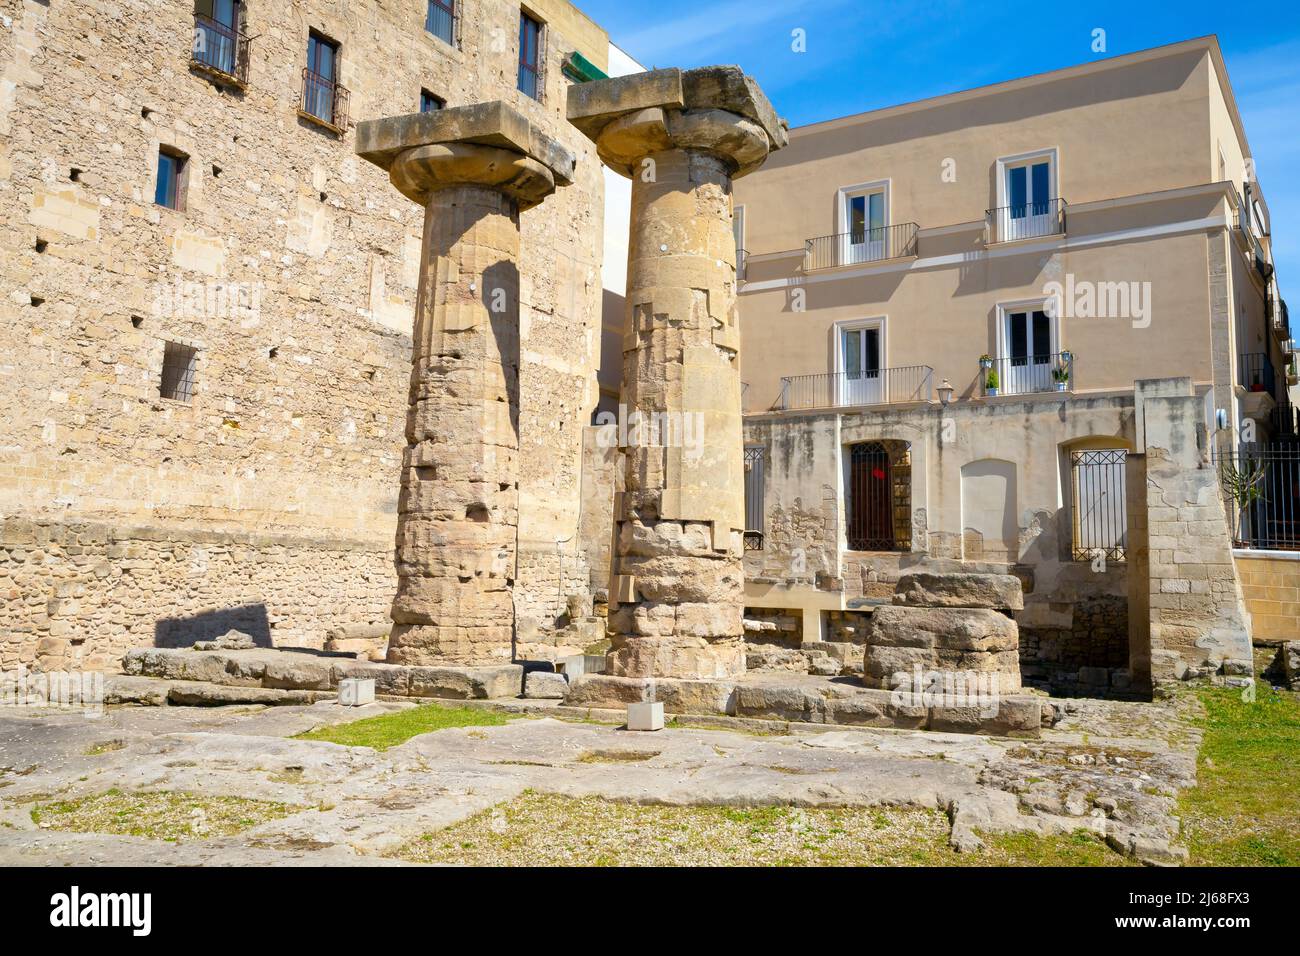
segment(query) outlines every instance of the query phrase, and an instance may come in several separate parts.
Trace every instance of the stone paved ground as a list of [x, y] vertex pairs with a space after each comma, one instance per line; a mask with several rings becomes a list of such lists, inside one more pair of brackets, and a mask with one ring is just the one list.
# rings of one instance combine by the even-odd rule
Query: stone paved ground
[[[422, 735], [385, 751], [291, 738], [313, 728], [412, 705], [383, 702], [347, 711], [332, 702], [273, 708], [111, 707], [95, 721], [76, 714], [14, 709], [0, 713], [0, 864], [393, 864], [392, 856], [425, 836], [533, 794], [670, 806], [685, 805], [921, 808], [947, 816], [951, 846], [969, 853], [984, 853], [979, 833], [1060, 834], [1083, 828], [1104, 836], [1115, 851], [1153, 862], [1179, 862], [1175, 794], [1193, 783], [1198, 735], [1185, 720], [1187, 705], [1078, 701], [1058, 727], [1031, 741], [891, 730], [835, 729], [766, 736], [730, 730], [672, 728], [656, 734], [637, 734], [606, 725], [562, 721], [533, 712], [501, 726], [452, 728]], [[133, 800], [142, 792], [192, 795], [197, 819], [203, 797], [234, 797], [289, 806], [227, 836], [210, 836], [201, 825], [182, 839], [62, 831], [51, 807], [105, 794]], [[127, 823], [133, 811], [128, 801], [116, 814]], [[100, 824], [96, 827], [134, 832], [141, 828]], [[192, 804], [167, 797], [181, 811]]]

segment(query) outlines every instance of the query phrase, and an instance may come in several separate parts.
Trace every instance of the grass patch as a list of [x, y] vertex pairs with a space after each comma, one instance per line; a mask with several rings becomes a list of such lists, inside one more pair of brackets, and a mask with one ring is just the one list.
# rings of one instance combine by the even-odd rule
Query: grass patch
[[96, 756], [125, 749], [125, 742], [121, 740], [110, 740], [93, 744], [84, 751], [85, 756]]
[[1198, 786], [1184, 793], [1179, 802], [1191, 864], [1226, 866], [1300, 866], [1300, 830], [1295, 826], [1300, 813], [1300, 699], [1294, 693], [1278, 692], [1261, 682], [1254, 702], [1243, 701], [1237, 688], [1205, 688], [1198, 693], [1206, 712], [1199, 722], [1206, 732], [1198, 762]]
[[367, 747], [382, 751], [398, 745], [418, 735], [445, 729], [476, 726], [498, 726], [506, 724], [509, 718], [500, 712], [484, 709], [426, 704], [376, 717], [366, 718], [352, 722], [322, 727], [297, 735], [297, 739], [324, 741], [355, 747]]
[[945, 813], [935, 810], [890, 807], [813, 809], [779, 806], [748, 808], [712, 806], [680, 807], [619, 803], [600, 798], [573, 798], [529, 791], [512, 801], [492, 808], [444, 830], [426, 834], [391, 855], [416, 862], [476, 865], [569, 866], [699, 866], [720, 865], [851, 866], [1131, 865], [1087, 832], [1044, 839], [1019, 834], [986, 836], [987, 851], [960, 855], [948, 846], [949, 825]]
[[30, 810], [31, 820], [42, 828], [63, 831], [136, 836], [170, 841], [233, 835], [268, 821], [288, 816], [305, 808], [293, 805], [235, 797], [212, 797], [179, 792], [125, 792], [115, 789], [104, 793], [77, 799], [36, 805]]

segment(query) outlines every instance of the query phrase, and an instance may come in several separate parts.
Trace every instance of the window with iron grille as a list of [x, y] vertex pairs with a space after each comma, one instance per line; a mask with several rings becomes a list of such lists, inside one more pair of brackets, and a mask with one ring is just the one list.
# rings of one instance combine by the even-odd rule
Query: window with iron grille
[[891, 440], [858, 443], [850, 446], [845, 478], [846, 500], [847, 548], [856, 551], [911, 551], [910, 513], [910, 491], [911, 471], [909, 446], [904, 442]]
[[346, 122], [345, 104], [347, 92], [339, 84], [339, 61], [340, 47], [338, 43], [314, 31], [309, 32], [307, 58], [303, 73], [303, 87], [300, 111], [324, 123], [341, 128]]
[[165, 343], [160, 388], [160, 396], [167, 399], [188, 402], [192, 399], [197, 361], [197, 348], [169, 341]]
[[445, 101], [441, 98], [435, 95], [426, 89], [422, 89], [420, 95], [420, 112], [423, 113], [431, 112], [443, 109], [445, 105]]
[[543, 24], [526, 13], [521, 11], [520, 19], [518, 83], [518, 90], [541, 102], [544, 87], [542, 75], [543, 49]]
[[761, 550], [763, 546], [764, 516], [763, 505], [765, 448], [760, 446], [746, 446], [744, 450], [744, 470], [745, 519], [744, 542], [745, 550]]
[[425, 27], [426, 31], [452, 46], [456, 46], [457, 6], [455, 0], [428, 0]]
[[1126, 470], [1127, 452], [1122, 449], [1075, 450], [1071, 455], [1073, 522], [1073, 540], [1072, 555], [1075, 560], [1088, 561], [1101, 557], [1113, 561], [1125, 561], [1127, 545]]
[[167, 147], [160, 147], [158, 156], [155, 200], [156, 204], [175, 210], [183, 210], [184, 198], [185, 175], [188, 158], [183, 154]]

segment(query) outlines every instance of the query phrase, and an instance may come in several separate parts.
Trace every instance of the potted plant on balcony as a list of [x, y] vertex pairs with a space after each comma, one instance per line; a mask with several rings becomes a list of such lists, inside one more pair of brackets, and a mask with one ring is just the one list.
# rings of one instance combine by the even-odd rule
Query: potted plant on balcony
[[1054, 366], [1051, 373], [1056, 391], [1061, 392], [1066, 391], [1070, 376], [1070, 367], [1067, 361], [1063, 359]]
[[1300, 383], [1300, 368], [1297, 367], [1297, 360], [1293, 358], [1287, 369], [1287, 380], [1288, 386], [1294, 386]]
[[979, 357], [979, 365], [982, 370], [987, 371], [992, 368], [993, 361], [991, 356], [986, 353]]
[[987, 373], [985, 381], [985, 393], [989, 396], [997, 396], [1000, 383], [996, 370], [989, 369]]

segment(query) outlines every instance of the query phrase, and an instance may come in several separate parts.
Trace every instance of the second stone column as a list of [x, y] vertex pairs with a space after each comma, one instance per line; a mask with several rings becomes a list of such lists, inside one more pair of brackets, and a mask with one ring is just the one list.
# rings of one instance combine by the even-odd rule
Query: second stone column
[[625, 488], [615, 506], [615, 544], [609, 673], [619, 677], [728, 678], [744, 673], [742, 540], [744, 525], [741, 401], [731, 180], [760, 166], [771, 150], [786, 145], [786, 130], [755, 83], [733, 66], [684, 71], [662, 70], [575, 86], [570, 89], [569, 119], [593, 141], [603, 162], [632, 180], [627, 305], [624, 328], [620, 444], [625, 456]]

